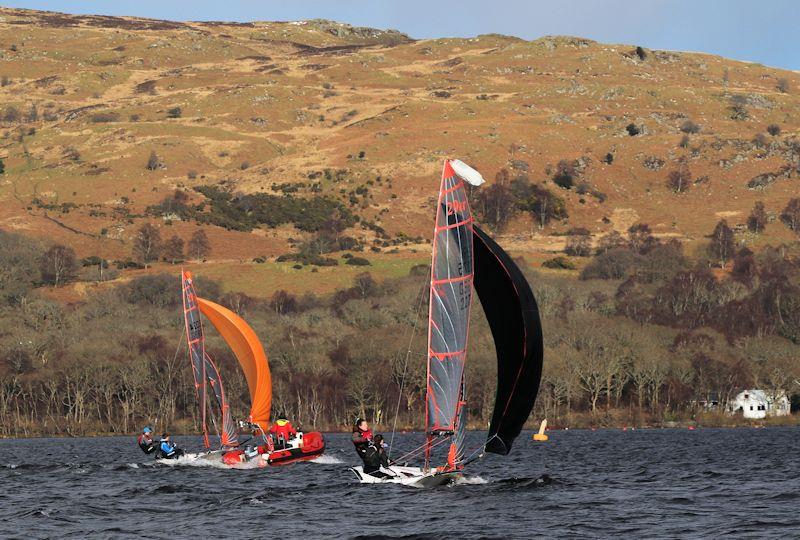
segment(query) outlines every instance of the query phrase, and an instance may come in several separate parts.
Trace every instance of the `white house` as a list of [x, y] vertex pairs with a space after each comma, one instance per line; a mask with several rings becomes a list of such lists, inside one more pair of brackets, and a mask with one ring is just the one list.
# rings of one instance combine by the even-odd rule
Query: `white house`
[[734, 414], [741, 412], [746, 419], [761, 419], [767, 416], [784, 416], [790, 414], [790, 403], [785, 391], [778, 391], [774, 393], [768, 393], [759, 389], [749, 389], [741, 392], [729, 403], [728, 408], [729, 413]]

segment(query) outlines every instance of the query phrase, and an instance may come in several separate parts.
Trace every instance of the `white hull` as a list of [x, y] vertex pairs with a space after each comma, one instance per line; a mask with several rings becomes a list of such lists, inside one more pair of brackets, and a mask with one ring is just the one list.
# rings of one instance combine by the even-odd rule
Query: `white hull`
[[364, 473], [362, 466], [358, 466], [349, 468], [355, 475], [361, 483], [374, 484], [398, 484], [415, 487], [424, 488], [429, 488], [452, 483], [462, 475], [458, 472], [437, 473], [432, 471], [426, 471], [418, 467], [392, 466], [387, 468], [381, 467], [380, 472], [386, 475], [382, 477]]

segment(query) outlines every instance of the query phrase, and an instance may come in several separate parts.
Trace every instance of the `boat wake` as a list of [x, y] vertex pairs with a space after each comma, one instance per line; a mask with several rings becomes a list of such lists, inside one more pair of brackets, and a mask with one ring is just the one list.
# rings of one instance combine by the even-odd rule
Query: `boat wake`
[[479, 476], [461, 476], [456, 478], [452, 485], [480, 485], [489, 484], [489, 481]]
[[544, 475], [534, 478], [520, 478], [516, 477], [499, 480], [496, 483], [504, 487], [507, 487], [512, 489], [525, 488], [537, 488], [551, 485], [557, 481], [545, 473]]
[[326, 455], [324, 454], [308, 462], [313, 463], [326, 465], [333, 464], [340, 464], [344, 463], [344, 461], [334, 456]]
[[234, 466], [228, 465], [219, 460], [209, 459], [201, 455], [185, 455], [175, 459], [162, 459], [154, 461], [154, 465], [174, 467], [207, 467], [220, 469], [243, 468], [256, 468], [256, 463], [244, 463]]

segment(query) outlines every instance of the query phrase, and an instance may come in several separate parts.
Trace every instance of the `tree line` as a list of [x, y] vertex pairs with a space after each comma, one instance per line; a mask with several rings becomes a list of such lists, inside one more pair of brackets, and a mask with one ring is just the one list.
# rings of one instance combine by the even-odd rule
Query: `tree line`
[[[773, 392], [797, 393], [800, 369], [797, 362], [800, 333], [800, 258], [797, 245], [768, 248], [757, 254], [735, 250], [726, 272], [713, 268], [712, 257], [693, 259], [685, 255], [678, 243], [657, 241], [643, 223], [624, 234], [601, 243], [580, 276], [536, 271], [519, 261], [538, 299], [545, 334], [545, 367], [533, 423], [546, 416], [555, 425], [659, 424], [704, 414], [703, 402], [718, 401], [724, 406], [741, 388], [757, 387]], [[96, 292], [77, 304], [62, 305], [41, 294], [42, 268], [36, 263], [47, 249], [23, 236], [0, 231], [0, 431], [3, 435], [129, 433], [148, 423], [179, 431], [196, 431], [198, 414], [185, 344], [177, 273], [142, 276], [122, 285]], [[346, 429], [358, 415], [385, 429], [397, 418], [401, 429], [420, 428], [424, 417], [428, 267], [418, 265], [406, 277], [378, 282], [368, 273], [359, 274], [350, 286], [326, 296], [295, 295], [279, 290], [264, 300], [222, 290], [197, 271], [197, 293], [231, 308], [251, 323], [265, 345], [273, 375], [274, 410], [286, 413], [299, 425], [321, 429]], [[484, 428], [492, 414], [496, 360], [489, 329], [476, 300], [471, 329], [467, 391], [471, 427]], [[233, 411], [240, 418], [247, 414], [247, 384], [228, 348], [209, 327], [208, 350], [220, 365]]]

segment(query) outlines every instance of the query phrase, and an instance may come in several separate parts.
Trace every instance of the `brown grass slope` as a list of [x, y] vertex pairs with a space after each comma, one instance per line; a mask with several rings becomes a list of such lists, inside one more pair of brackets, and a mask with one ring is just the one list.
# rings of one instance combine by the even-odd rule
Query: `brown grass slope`
[[[222, 183], [240, 192], [271, 192], [276, 184], [302, 183], [301, 196], [312, 178], [320, 179], [322, 193], [347, 202], [347, 193], [381, 176], [353, 210], [392, 233], [427, 236], [442, 157], [458, 157], [476, 166], [489, 180], [502, 167], [526, 169], [532, 181], [545, 183], [567, 200], [570, 219], [538, 231], [525, 216], [517, 218], [504, 232], [512, 249], [532, 254], [560, 249], [564, 241], [556, 234], [576, 225], [589, 228], [595, 236], [647, 221], [657, 233], [700, 243], [722, 216], [733, 224], [743, 224], [755, 200], [763, 200], [774, 217], [798, 191], [797, 173], [781, 173], [762, 189], [748, 188], [751, 178], [797, 165], [797, 137], [800, 126], [800, 76], [795, 73], [703, 54], [648, 51], [643, 60], [630, 45], [607, 45], [580, 38], [547, 37], [532, 41], [494, 35], [465, 39], [412, 40], [397, 32], [353, 27], [327, 21], [230, 23], [176, 22], [0, 9], [0, 153], [7, 170], [0, 178], [0, 226], [71, 245], [81, 256], [128, 257], [134, 230], [148, 220], [186, 239], [199, 225], [144, 216], [145, 209], [179, 188]], [[289, 226], [240, 233], [206, 225], [216, 261], [248, 261], [255, 255], [273, 256], [287, 251], [287, 238], [304, 236]], [[585, 166], [580, 179], [608, 196], [605, 201], [552, 185], [552, 170], [561, 159], [580, 159]], [[692, 190], [675, 195], [666, 186], [667, 176], [683, 159], [693, 175]], [[787, 240], [792, 235], [776, 220], [758, 242]], [[678, 145], [687, 119], [701, 126], [685, 148]], [[783, 130], [758, 145], [751, 141], [773, 123]], [[145, 164], [153, 150], [164, 161], [161, 168], [146, 171]], [[347, 170], [337, 182], [319, 175], [324, 169]], [[746, 111], [747, 119], [733, 119], [736, 102]], [[625, 127], [634, 123], [643, 133], [630, 137]], [[22, 119], [6, 118], [9, 107], [20, 112]], [[615, 156], [612, 164], [602, 162], [608, 152]], [[178, 107], [181, 115], [171, 119], [169, 110]], [[372, 232], [356, 231], [367, 240]]]

